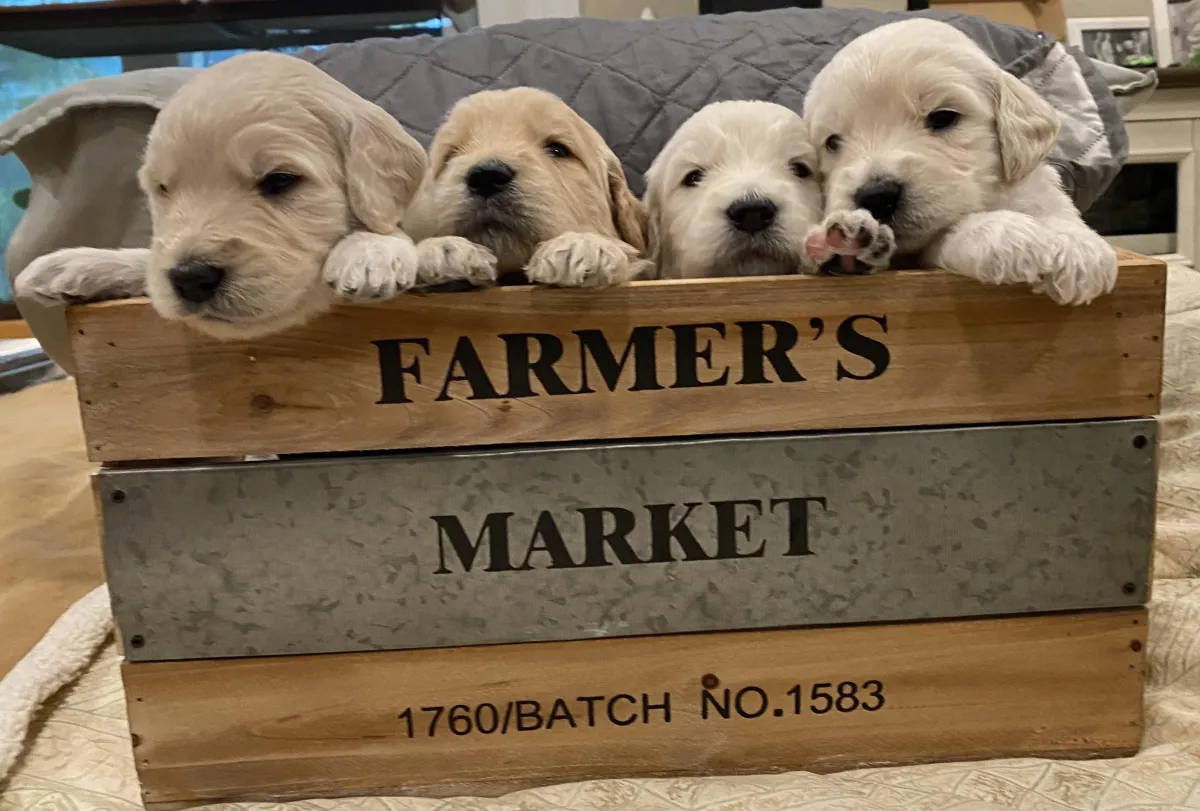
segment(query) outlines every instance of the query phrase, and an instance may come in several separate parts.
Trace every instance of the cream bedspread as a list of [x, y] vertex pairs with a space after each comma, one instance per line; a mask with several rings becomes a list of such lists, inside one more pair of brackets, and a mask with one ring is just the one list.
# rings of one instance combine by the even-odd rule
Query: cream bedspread
[[[1159, 495], [1159, 525], [1147, 692], [1147, 728], [1142, 752], [1131, 760], [1064, 762], [1028, 759], [867, 770], [822, 776], [800, 773], [762, 777], [604, 781], [531, 790], [496, 799], [425, 800], [405, 798], [368, 798], [286, 803], [225, 804], [207, 807], [224, 811], [510, 811], [536, 811], [558, 809], [704, 811], [864, 811], [868, 809], [913, 809], [917, 811], [1147, 811], [1163, 809], [1200, 809], [1200, 272], [1175, 264], [1170, 272]], [[0, 811], [125, 811], [141, 809], [114, 649], [110, 644], [78, 682], [45, 708], [30, 747], [0, 794]]]

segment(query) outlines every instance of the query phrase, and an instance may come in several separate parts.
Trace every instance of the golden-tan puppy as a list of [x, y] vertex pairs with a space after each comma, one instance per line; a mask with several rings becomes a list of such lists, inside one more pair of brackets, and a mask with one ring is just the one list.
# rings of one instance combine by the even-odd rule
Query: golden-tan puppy
[[880, 229], [894, 233], [898, 253], [986, 282], [997, 284], [1026, 283], [1060, 303], [1083, 304], [1113, 289], [1118, 266], [1113, 248], [1085, 224], [1048, 160], [1060, 126], [1055, 109], [1033, 90], [1002, 69], [966, 35], [944, 22], [915, 18], [883, 26], [856, 39], [835, 55], [815, 78], [804, 102], [804, 114], [819, 152], [824, 177], [830, 245], [813, 244], [816, 259], [842, 254]]
[[647, 171], [647, 202], [651, 225], [651, 255], [662, 278], [691, 278], [731, 275], [769, 275], [816, 271], [817, 266], [806, 258], [805, 241], [811, 227], [822, 219], [823, 193], [815, 170], [816, 155], [802, 118], [787, 107], [763, 101], [721, 101], [706, 106], [690, 117], [670, 139]]
[[139, 180], [149, 202], [154, 237], [150, 249], [111, 251], [69, 248], [35, 260], [17, 279], [17, 293], [51, 302], [77, 302], [148, 294], [155, 309], [166, 319], [179, 319], [219, 338], [250, 338], [293, 326], [330, 307], [337, 297], [384, 298], [417, 284], [416, 246], [399, 230], [405, 211], [422, 178], [426, 162], [424, 150], [391, 116], [302, 59], [277, 54], [255, 53], [237, 56], [199, 73], [168, 101], [150, 132]]
[[646, 225], [644, 208], [628, 189], [620, 162], [597, 131], [557, 97], [540, 89], [523, 88], [475, 93], [456, 104], [430, 146], [430, 167], [405, 220], [405, 230], [417, 241], [422, 276], [430, 282], [463, 280], [484, 283], [520, 270], [530, 282], [561, 286], [599, 286], [623, 283], [643, 275], [652, 266], [645, 259]]

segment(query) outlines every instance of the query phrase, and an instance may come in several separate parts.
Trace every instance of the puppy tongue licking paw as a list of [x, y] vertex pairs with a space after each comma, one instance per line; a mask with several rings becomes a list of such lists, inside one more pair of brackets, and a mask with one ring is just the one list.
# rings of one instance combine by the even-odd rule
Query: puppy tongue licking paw
[[866, 275], [887, 268], [896, 250], [894, 234], [889, 226], [878, 223], [867, 210], [835, 212], [809, 231], [805, 244], [806, 255], [825, 273], [831, 275]]

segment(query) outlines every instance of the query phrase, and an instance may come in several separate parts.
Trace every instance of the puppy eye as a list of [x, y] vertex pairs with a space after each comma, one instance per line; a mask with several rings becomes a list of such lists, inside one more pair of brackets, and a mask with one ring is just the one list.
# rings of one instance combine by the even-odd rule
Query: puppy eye
[[571, 151], [564, 145], [555, 141], [550, 141], [545, 146], [545, 150], [547, 154], [554, 158], [567, 158], [572, 157]]
[[165, 184], [159, 183], [156, 188], [157, 193], [162, 196], [167, 196], [169, 193], [168, 187]]
[[791, 170], [796, 177], [802, 179], [806, 179], [812, 176], [812, 171], [808, 165], [800, 161], [796, 161], [791, 164]]
[[835, 134], [828, 137], [825, 142], [825, 149], [832, 154], [838, 152], [841, 146], [842, 140], [840, 135]]
[[686, 187], [695, 187], [703, 180], [704, 174], [702, 170], [697, 169], [691, 171], [685, 175], [682, 181], [682, 185]]
[[947, 109], [941, 109], [933, 112], [926, 116], [925, 123], [926, 128], [934, 132], [944, 131], [953, 127], [961, 118], [961, 114], [953, 110]]
[[284, 172], [273, 172], [262, 178], [258, 184], [258, 191], [265, 197], [274, 197], [282, 194], [300, 182], [301, 176]]

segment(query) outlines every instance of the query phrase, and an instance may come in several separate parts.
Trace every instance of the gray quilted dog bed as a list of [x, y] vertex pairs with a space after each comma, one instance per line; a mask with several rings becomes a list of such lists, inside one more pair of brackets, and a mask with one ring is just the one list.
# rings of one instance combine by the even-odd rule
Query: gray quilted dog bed
[[[905, 15], [862, 10], [790, 10], [624, 22], [583, 18], [530, 21], [478, 30], [448, 38], [373, 39], [306, 52], [301, 55], [391, 113], [426, 146], [451, 104], [481, 89], [533, 85], [558, 94], [603, 134], [623, 163], [635, 194], [643, 192], [642, 176], [661, 147], [685, 119], [708, 102], [731, 99], [757, 99], [777, 102], [799, 111], [811, 79], [842, 45], [869, 30]], [[1054, 158], [1080, 208], [1086, 208], [1107, 187], [1127, 157], [1128, 143], [1119, 110], [1106, 81], [1086, 57], [1068, 51], [1043, 34], [962, 14], [921, 12], [956, 25], [975, 39], [997, 62], [1035, 88], [1061, 111], [1064, 126]]]

